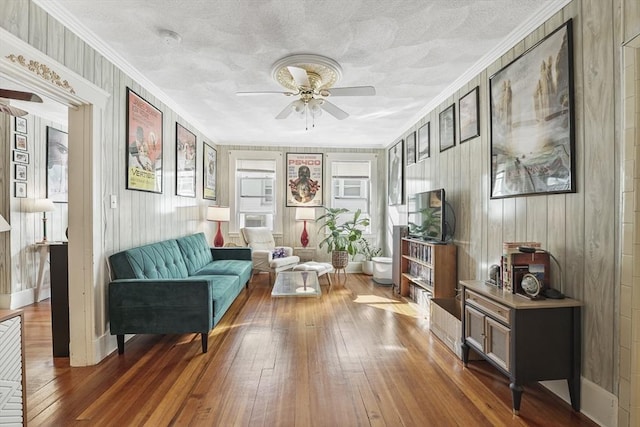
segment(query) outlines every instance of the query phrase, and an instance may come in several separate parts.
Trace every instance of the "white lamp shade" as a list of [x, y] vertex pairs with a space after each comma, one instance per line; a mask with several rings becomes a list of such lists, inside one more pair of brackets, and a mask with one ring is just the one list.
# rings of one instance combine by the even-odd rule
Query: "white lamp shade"
[[0, 216], [0, 232], [5, 232], [10, 230], [11, 229], [10, 225], [1, 214]]
[[229, 222], [230, 220], [230, 207], [210, 206], [207, 209], [207, 214], [206, 219], [210, 221], [214, 221]]
[[296, 215], [295, 219], [298, 221], [308, 220], [313, 221], [316, 219], [315, 214], [315, 208], [302, 207], [298, 207], [297, 209], [296, 207]]
[[25, 210], [32, 213], [39, 212], [50, 212], [55, 211], [55, 207], [54, 202], [50, 199], [30, 199], [25, 201]]

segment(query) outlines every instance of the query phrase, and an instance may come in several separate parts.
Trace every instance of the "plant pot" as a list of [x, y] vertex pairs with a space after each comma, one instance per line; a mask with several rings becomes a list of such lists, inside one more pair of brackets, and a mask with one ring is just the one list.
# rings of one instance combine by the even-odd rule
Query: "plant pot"
[[373, 275], [373, 261], [371, 260], [364, 260], [366, 261], [362, 261], [362, 272], [367, 275]]
[[332, 266], [336, 269], [344, 269], [347, 267], [348, 263], [348, 252], [346, 251], [333, 251], [332, 254]]

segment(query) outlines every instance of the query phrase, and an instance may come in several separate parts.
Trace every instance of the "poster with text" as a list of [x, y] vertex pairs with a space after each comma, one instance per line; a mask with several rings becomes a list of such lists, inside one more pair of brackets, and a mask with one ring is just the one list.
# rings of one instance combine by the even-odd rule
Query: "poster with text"
[[127, 189], [162, 193], [163, 160], [162, 162], [163, 148], [162, 121], [162, 112], [149, 103], [127, 87]]
[[217, 162], [217, 153], [215, 149], [204, 142], [204, 157], [203, 155], [204, 163], [203, 192], [203, 199], [216, 200], [216, 184]]
[[286, 160], [287, 185], [286, 192], [287, 196], [286, 207], [302, 206], [309, 207], [321, 207], [323, 200], [322, 196], [323, 184], [323, 154], [313, 153], [286, 153]]
[[180, 196], [195, 197], [196, 193], [196, 135], [191, 132], [176, 122], [176, 194]]

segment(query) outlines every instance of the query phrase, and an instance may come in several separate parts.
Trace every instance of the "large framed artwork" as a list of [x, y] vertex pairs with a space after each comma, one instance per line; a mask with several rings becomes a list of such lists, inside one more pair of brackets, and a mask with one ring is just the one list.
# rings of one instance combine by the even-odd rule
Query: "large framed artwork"
[[287, 197], [286, 202], [287, 207], [303, 206], [310, 207], [318, 207], [323, 205], [323, 154], [319, 153], [286, 153], [286, 164], [287, 184], [286, 193]]
[[203, 198], [209, 200], [216, 200], [217, 197], [216, 190], [217, 162], [217, 150], [206, 143], [203, 143]]
[[181, 196], [192, 197], [196, 197], [196, 160], [197, 156], [196, 135], [191, 132], [181, 125], [176, 122], [176, 195]]
[[404, 151], [404, 140], [401, 140], [388, 150], [388, 205], [402, 205], [404, 202]]
[[512, 62], [490, 77], [491, 143], [491, 198], [499, 198], [552, 193], [564, 193], [575, 192], [575, 181], [573, 175], [575, 168], [574, 135], [572, 40], [572, 21], [569, 20]]
[[459, 127], [460, 143], [464, 142], [480, 135], [479, 115], [479, 111], [478, 107], [479, 103], [479, 88], [476, 86], [475, 88], [459, 99]]
[[416, 133], [415, 131], [406, 136], [406, 165], [416, 164]]
[[146, 101], [131, 89], [127, 87], [127, 111], [126, 130], [127, 152], [127, 166], [126, 189], [162, 193], [163, 161], [163, 115], [161, 111]]
[[418, 131], [418, 161], [421, 161], [430, 157], [430, 122], [428, 122], [420, 127]]
[[52, 127], [47, 126], [46, 131], [46, 136], [47, 140], [46, 147], [47, 170], [46, 177], [46, 197], [55, 202], [68, 203], [68, 134]]
[[439, 114], [439, 130], [440, 152], [444, 151], [455, 146], [455, 104], [452, 104]]

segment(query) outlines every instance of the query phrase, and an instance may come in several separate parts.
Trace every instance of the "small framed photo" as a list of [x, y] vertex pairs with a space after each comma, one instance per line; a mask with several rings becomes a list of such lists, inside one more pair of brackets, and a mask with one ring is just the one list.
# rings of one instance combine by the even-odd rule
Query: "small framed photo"
[[21, 133], [26, 134], [27, 132], [27, 119], [23, 117], [15, 117], [15, 131]]
[[420, 127], [418, 131], [418, 161], [421, 161], [430, 157], [430, 122], [428, 122]]
[[28, 164], [29, 164], [29, 153], [17, 150], [13, 150], [13, 160], [15, 163]]
[[460, 143], [476, 137], [480, 135], [478, 102], [479, 100], [479, 94], [478, 85], [459, 100], [459, 125]]
[[14, 185], [14, 193], [16, 198], [26, 198], [27, 196], [27, 183], [25, 182], [15, 182]]
[[440, 152], [444, 151], [455, 146], [455, 104], [450, 105], [450, 106], [440, 113], [439, 117], [440, 143]]
[[15, 180], [20, 181], [27, 181], [27, 165], [19, 164], [15, 164], [14, 167], [14, 176]]
[[28, 151], [27, 141], [27, 137], [26, 135], [18, 134], [14, 134], [14, 148], [18, 150], [27, 151]]
[[406, 165], [416, 164], [416, 133], [415, 131], [406, 136]]

